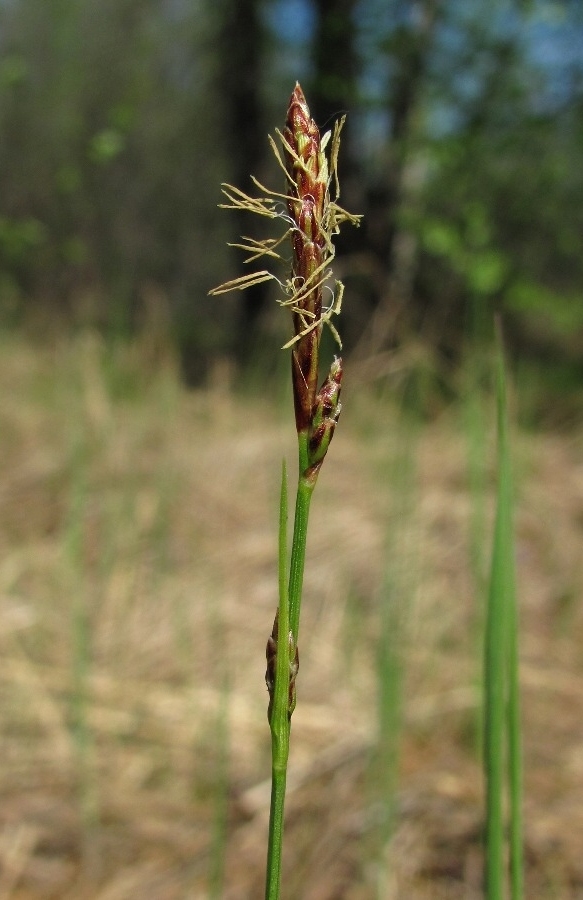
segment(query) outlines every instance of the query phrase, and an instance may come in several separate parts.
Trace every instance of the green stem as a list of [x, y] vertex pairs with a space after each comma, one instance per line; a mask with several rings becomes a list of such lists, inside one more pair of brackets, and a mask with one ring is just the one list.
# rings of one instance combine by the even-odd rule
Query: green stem
[[279, 528], [279, 599], [277, 651], [273, 705], [270, 724], [272, 739], [272, 783], [265, 899], [270, 900], [279, 900], [280, 890], [285, 797], [290, 734], [290, 630], [293, 637], [293, 647], [297, 646], [310, 505], [311, 499], [317, 476], [317, 471], [310, 471], [308, 456], [308, 431], [298, 433], [299, 471], [291, 555], [288, 582], [287, 575], [287, 485], [285, 461], [282, 470]]
[[504, 835], [503, 802], [505, 795], [505, 772], [509, 796], [510, 828], [510, 895], [513, 900], [521, 900], [523, 891], [522, 812], [522, 774], [518, 666], [518, 619], [515, 581], [512, 478], [508, 431], [505, 376], [502, 343], [498, 324], [497, 335], [498, 367], [497, 390], [498, 425], [498, 457], [499, 479], [491, 575], [486, 624], [485, 673], [485, 753], [484, 758], [486, 778], [486, 897], [490, 900], [502, 900], [504, 893]]
[[283, 830], [287, 767], [287, 760], [282, 768], [272, 765], [272, 777], [270, 819], [265, 900], [279, 900], [280, 894], [282, 848], [283, 844]]
[[509, 656], [509, 685], [508, 708], [509, 723], [508, 727], [509, 767], [510, 819], [510, 895], [513, 900], [522, 900], [524, 893], [523, 830], [522, 805], [522, 747], [518, 658], [518, 627], [516, 599], [508, 612], [511, 618]]
[[512, 469], [509, 443], [503, 347], [499, 323], [497, 331], [499, 392], [501, 409], [500, 416], [500, 467], [504, 476], [501, 487], [504, 491], [503, 499], [506, 512], [506, 596], [507, 614], [506, 662], [508, 683], [507, 690], [507, 724], [509, 815], [510, 897], [514, 900], [522, 900], [524, 892], [523, 832], [522, 809], [522, 750], [519, 677], [518, 616], [514, 554]]
[[499, 506], [495, 528], [495, 542], [486, 625], [485, 670], [485, 692], [484, 761], [486, 781], [486, 794], [485, 875], [487, 900], [502, 900], [503, 895], [504, 871], [503, 857], [504, 835], [503, 810], [505, 693], [506, 634], [504, 586], [501, 582], [502, 572], [501, 547], [505, 537], [503, 516]]
[[299, 473], [295, 512], [289, 579], [289, 609], [290, 627], [297, 645], [298, 638], [307, 538], [307, 533], [311, 498], [315, 484], [315, 477], [305, 475], [309, 471], [308, 456], [308, 432], [298, 432]]
[[282, 466], [279, 525], [279, 601], [277, 649], [273, 703], [270, 722], [272, 741], [272, 783], [265, 894], [266, 900], [278, 900], [280, 893], [282, 846], [283, 842], [284, 810], [290, 729], [289, 700], [290, 651], [289, 642], [289, 610], [287, 580], [287, 482], [285, 460]]

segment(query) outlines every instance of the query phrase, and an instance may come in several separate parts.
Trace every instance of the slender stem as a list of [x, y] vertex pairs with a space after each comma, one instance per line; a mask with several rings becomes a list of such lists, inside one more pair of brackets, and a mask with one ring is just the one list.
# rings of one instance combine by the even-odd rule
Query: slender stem
[[316, 480], [305, 475], [308, 470], [308, 432], [298, 432], [299, 474], [296, 501], [294, 527], [291, 556], [289, 579], [289, 610], [290, 628], [297, 646], [298, 638], [307, 538], [308, 523], [311, 499]]
[[509, 795], [510, 829], [510, 895], [513, 900], [521, 900], [523, 891], [522, 812], [522, 770], [518, 672], [518, 621], [515, 578], [513, 522], [513, 494], [507, 418], [506, 391], [502, 342], [498, 324], [497, 335], [498, 365], [497, 392], [498, 424], [498, 458], [499, 478], [493, 555], [486, 627], [485, 718], [486, 826], [486, 895], [489, 900], [501, 900], [504, 895], [504, 831], [503, 806], [505, 779]]
[[486, 796], [485, 875], [487, 900], [502, 900], [504, 879], [503, 851], [504, 839], [503, 806], [504, 764], [505, 682], [506, 646], [505, 638], [506, 634], [504, 586], [502, 580], [502, 544], [505, 536], [503, 516], [499, 506], [495, 528], [495, 541], [490, 591], [487, 611], [485, 657], [485, 690], [484, 761], [486, 781]]
[[308, 458], [308, 432], [299, 432], [298, 437], [299, 461], [299, 472], [288, 586], [287, 577], [287, 496], [285, 462], [283, 467], [280, 503], [279, 538], [279, 599], [276, 671], [273, 706], [270, 724], [272, 737], [272, 784], [265, 899], [278, 900], [280, 889], [285, 795], [290, 734], [290, 702], [289, 689], [290, 667], [290, 630], [296, 647], [298, 634], [310, 504], [316, 477], [309, 477], [305, 473], [309, 471]]
[[508, 734], [509, 762], [510, 828], [509, 842], [510, 846], [510, 895], [513, 900], [521, 900], [524, 895], [523, 828], [522, 803], [522, 747], [518, 658], [518, 627], [516, 599], [509, 610], [511, 621], [509, 649]]
[[272, 766], [271, 804], [270, 811], [270, 817], [265, 900], [279, 900], [280, 894], [282, 848], [283, 844], [283, 830], [287, 769], [287, 760], [283, 767]]
[[265, 895], [266, 900], [278, 900], [280, 893], [281, 870], [287, 766], [289, 753], [290, 724], [289, 705], [290, 650], [289, 643], [289, 613], [287, 579], [287, 516], [288, 512], [286, 467], [284, 461], [282, 467], [279, 525], [279, 599], [276, 661], [274, 694], [270, 723], [272, 742], [272, 783]]
[[513, 531], [513, 502], [512, 469], [509, 443], [503, 346], [500, 325], [497, 322], [498, 380], [500, 432], [499, 463], [501, 474], [501, 501], [506, 517], [505, 560], [505, 596], [507, 633], [506, 640], [507, 706], [507, 725], [509, 816], [510, 897], [514, 900], [522, 900], [524, 889], [522, 798], [522, 751], [520, 701], [518, 639], [518, 620]]
[[497, 399], [498, 439], [498, 488], [493, 550], [486, 622], [485, 667], [485, 725], [484, 729], [486, 789], [486, 897], [490, 900], [502, 900], [504, 892], [504, 822], [503, 818], [505, 727], [506, 722], [508, 615], [508, 544], [512, 537], [508, 506], [510, 498], [509, 483], [509, 472], [505, 464], [506, 434], [505, 386], [502, 362], [498, 359]]

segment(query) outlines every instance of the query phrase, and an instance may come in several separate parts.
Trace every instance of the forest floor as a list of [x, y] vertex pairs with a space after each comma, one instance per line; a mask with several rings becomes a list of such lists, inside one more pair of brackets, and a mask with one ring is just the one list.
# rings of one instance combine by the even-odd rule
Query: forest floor
[[[263, 895], [270, 757], [264, 653], [276, 606], [277, 500], [282, 455], [293, 473], [294, 437], [290, 406], [279, 397], [232, 392], [229, 366], [219, 366], [205, 391], [182, 389], [171, 354], [153, 342], [107, 351], [92, 334], [39, 347], [14, 337], [3, 339], [0, 368], [0, 900], [185, 900], [190, 897], [253, 900]], [[482, 897], [483, 784], [479, 759], [481, 632], [495, 484], [493, 414], [487, 401], [469, 431], [461, 404], [445, 407], [424, 425], [403, 416], [389, 397], [351, 383], [348, 365], [343, 415], [314, 496], [299, 647], [298, 702], [293, 721], [282, 900], [472, 900]], [[583, 899], [583, 423], [564, 432], [515, 432], [517, 566], [520, 598], [527, 898]]]

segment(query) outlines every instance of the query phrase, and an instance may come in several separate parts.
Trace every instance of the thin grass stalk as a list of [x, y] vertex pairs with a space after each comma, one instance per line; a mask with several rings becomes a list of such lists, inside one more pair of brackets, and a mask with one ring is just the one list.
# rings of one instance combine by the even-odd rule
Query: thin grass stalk
[[486, 786], [485, 877], [486, 900], [502, 900], [506, 883], [504, 803], [508, 788], [510, 819], [510, 880], [512, 900], [521, 900], [523, 889], [521, 788], [522, 774], [518, 674], [518, 633], [514, 562], [513, 517], [513, 491], [508, 436], [506, 386], [501, 338], [498, 332], [497, 344], [498, 491], [491, 572], [486, 618], [484, 698], [484, 763]]
[[279, 605], [272, 638], [273, 645], [268, 644], [268, 650], [275, 654], [275, 678], [271, 693], [269, 716], [272, 742], [272, 781], [265, 896], [267, 900], [277, 900], [280, 891], [284, 814], [290, 729], [289, 694], [289, 649], [279, 645], [289, 640], [289, 618], [287, 548], [287, 519], [288, 513], [286, 464], [284, 460], [282, 467], [280, 498], [278, 545]]
[[486, 383], [491, 383], [491, 355], [487, 348], [491, 341], [491, 328], [487, 327], [481, 298], [474, 296], [469, 302], [467, 332], [468, 355], [465, 365], [465, 395], [464, 414], [468, 444], [468, 471], [471, 496], [470, 542], [470, 557], [474, 579], [480, 602], [479, 635], [483, 633], [482, 612], [488, 584], [488, 565], [486, 557], [486, 475], [487, 429], [485, 421], [485, 406], [484, 395]]
[[399, 643], [403, 636], [402, 611], [396, 598], [399, 589], [397, 572], [386, 574], [381, 609], [381, 618], [378, 639], [376, 666], [378, 682], [378, 733], [373, 764], [373, 788], [379, 812], [379, 826], [375, 838], [374, 850], [377, 864], [376, 897], [380, 900], [386, 896], [388, 883], [391, 874], [388, 850], [394, 827], [397, 783], [403, 720], [402, 696], [403, 684], [403, 671], [402, 648]]
[[509, 801], [509, 834], [510, 894], [511, 900], [522, 900], [524, 888], [522, 793], [522, 739], [519, 676], [519, 629], [516, 584], [513, 515], [513, 481], [509, 441], [504, 358], [501, 331], [498, 324], [497, 331], [498, 377], [497, 381], [499, 432], [499, 465], [501, 476], [502, 505], [506, 515], [505, 580], [507, 611], [506, 617], [507, 631], [506, 651], [507, 693], [507, 742], [508, 764], [507, 780]]
[[379, 478], [391, 484], [391, 512], [386, 534], [385, 555], [386, 561], [380, 603], [376, 658], [378, 719], [378, 735], [372, 774], [375, 803], [379, 810], [380, 816], [374, 847], [378, 870], [375, 896], [381, 900], [387, 896], [392, 878], [390, 844], [395, 824], [396, 795], [403, 726], [403, 695], [404, 661], [408, 639], [408, 617], [414, 597], [414, 573], [419, 571], [418, 561], [415, 557], [415, 543], [411, 533], [412, 518], [415, 506], [414, 488], [416, 457], [416, 428], [402, 409], [395, 432], [403, 437], [395, 446], [395, 455], [387, 466], [379, 474]]
[[486, 785], [485, 881], [487, 900], [502, 900], [504, 881], [504, 832], [503, 809], [504, 779], [505, 681], [506, 648], [505, 644], [507, 628], [506, 621], [507, 607], [505, 595], [504, 566], [505, 543], [508, 539], [506, 518], [502, 498], [505, 494], [504, 474], [500, 472], [491, 574], [486, 617], [485, 643], [484, 710], [484, 761]]
[[[299, 633], [299, 625], [307, 540], [310, 505], [315, 484], [300, 476], [298, 480], [296, 499], [294, 525], [289, 574], [289, 591], [290, 629], [297, 645]], [[305, 471], [307, 467], [307, 439], [306, 435], [299, 435], [298, 440], [299, 473]]]
[[510, 819], [509, 840], [510, 858], [510, 892], [511, 900], [522, 900], [524, 892], [523, 815], [523, 768], [521, 714], [519, 679], [518, 650], [518, 613], [516, 603], [512, 603], [509, 613], [510, 621], [508, 673], [509, 677], [508, 722], [509, 771]]
[[491, 320], [479, 295], [474, 294], [470, 299], [467, 310], [466, 337], [466, 358], [464, 366], [464, 420], [467, 443], [468, 480], [471, 500], [469, 525], [470, 553], [470, 564], [473, 577], [476, 599], [473, 621], [472, 641], [474, 645], [477, 664], [475, 675], [476, 705], [474, 736], [476, 757], [481, 760], [484, 743], [484, 717], [480, 702], [483, 688], [484, 663], [482, 658], [490, 572], [490, 563], [487, 536], [488, 532], [486, 499], [487, 495], [488, 423], [486, 414], [490, 408], [492, 374], [491, 331]]
[[[279, 606], [267, 647], [266, 681], [270, 695], [268, 713], [272, 738], [272, 788], [265, 898], [277, 900], [280, 889], [284, 806], [291, 716], [295, 707], [295, 682], [299, 665], [297, 648], [311, 496], [339, 418], [342, 360], [335, 357], [319, 390], [319, 347], [323, 328], [326, 323], [341, 347], [340, 336], [330, 320], [340, 311], [344, 286], [336, 280], [334, 290], [328, 283], [332, 277], [331, 263], [334, 257], [333, 239], [344, 220], [357, 225], [360, 217], [351, 215], [338, 205], [339, 190], [337, 163], [343, 119], [336, 123], [333, 131], [322, 136], [309, 111], [301, 86], [297, 82], [289, 103], [284, 132], [277, 131], [280, 146], [270, 137], [271, 147], [286, 178], [286, 193], [271, 190], [252, 177], [263, 196], [253, 197], [230, 185], [222, 185], [228, 208], [247, 211], [286, 223], [286, 233], [278, 238], [246, 238], [234, 245], [250, 253], [245, 262], [254, 262], [263, 257], [281, 259], [277, 249], [288, 235], [292, 249], [291, 275], [284, 284], [266, 269], [230, 280], [209, 292], [217, 296], [232, 290], [243, 290], [274, 278], [284, 290], [278, 302], [292, 313], [293, 336], [282, 349], [291, 349], [292, 384], [298, 447], [298, 481], [291, 555], [288, 571], [287, 548], [287, 489], [285, 467], [282, 474], [279, 533]], [[325, 286], [331, 291], [328, 307], [323, 301]]]

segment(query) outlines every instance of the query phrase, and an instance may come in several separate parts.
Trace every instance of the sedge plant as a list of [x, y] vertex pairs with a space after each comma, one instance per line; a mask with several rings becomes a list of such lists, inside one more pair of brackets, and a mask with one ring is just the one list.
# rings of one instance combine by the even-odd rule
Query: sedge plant
[[260, 240], [245, 238], [235, 246], [249, 253], [246, 264], [262, 259], [281, 260], [280, 248], [288, 241], [291, 246], [291, 271], [285, 283], [265, 268], [224, 283], [210, 292], [214, 295], [245, 289], [270, 279], [278, 282], [283, 291], [277, 302], [291, 312], [293, 334], [282, 349], [291, 351], [292, 385], [298, 445], [298, 477], [291, 554], [288, 559], [287, 519], [287, 480], [285, 461], [282, 468], [279, 525], [279, 603], [266, 651], [267, 661], [266, 681], [269, 693], [268, 717], [272, 741], [272, 786], [265, 893], [266, 900], [276, 900], [280, 895], [284, 810], [291, 718], [296, 702], [295, 684], [299, 666], [298, 641], [309, 514], [312, 495], [340, 415], [340, 393], [343, 369], [341, 358], [335, 356], [319, 388], [319, 352], [323, 326], [328, 324], [340, 348], [340, 335], [330, 319], [340, 312], [344, 287], [338, 280], [332, 285], [333, 240], [343, 222], [359, 223], [360, 217], [350, 214], [338, 204], [340, 191], [336, 167], [344, 118], [336, 122], [333, 131], [321, 134], [309, 111], [301, 86], [297, 82], [290, 99], [284, 130], [276, 132], [278, 141], [269, 136], [272, 151], [285, 176], [286, 193], [273, 191], [251, 177], [261, 195], [254, 197], [231, 185], [222, 185], [228, 202], [222, 207], [247, 211], [285, 223], [285, 230], [279, 237]]

